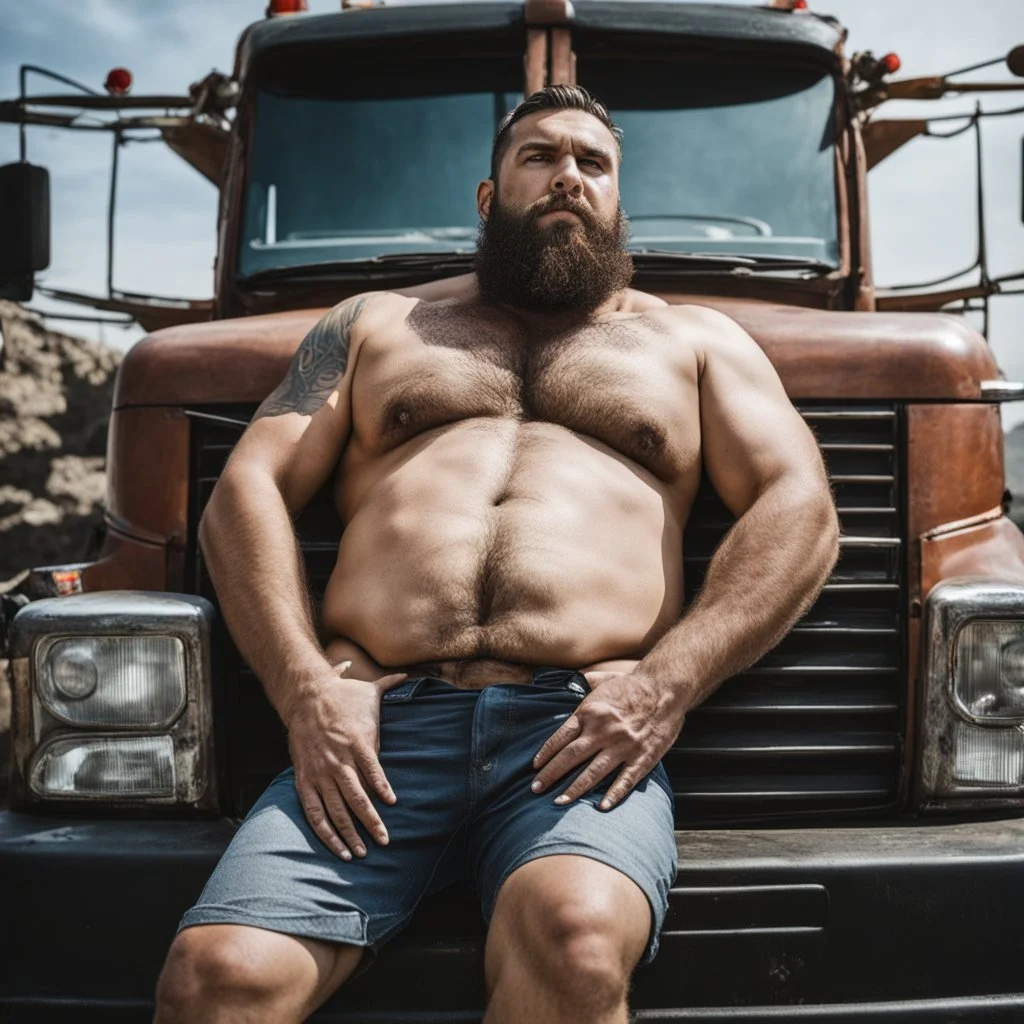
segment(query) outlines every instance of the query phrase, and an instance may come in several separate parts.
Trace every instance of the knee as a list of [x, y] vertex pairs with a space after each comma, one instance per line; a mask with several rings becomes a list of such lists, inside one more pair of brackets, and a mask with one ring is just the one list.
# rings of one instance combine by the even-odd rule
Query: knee
[[599, 892], [594, 892], [581, 900], [577, 894], [535, 893], [519, 905], [517, 934], [521, 953], [527, 957], [535, 975], [546, 980], [553, 989], [560, 990], [574, 1005], [615, 1006], [624, 998], [633, 964], [624, 947], [621, 925], [614, 902]]
[[156, 1020], [161, 1024], [196, 1018], [199, 1012], [217, 1006], [254, 1006], [268, 1001], [274, 994], [272, 972], [264, 970], [253, 950], [222, 926], [188, 928], [179, 934], [173, 942], [158, 983], [156, 996], [157, 1010]]

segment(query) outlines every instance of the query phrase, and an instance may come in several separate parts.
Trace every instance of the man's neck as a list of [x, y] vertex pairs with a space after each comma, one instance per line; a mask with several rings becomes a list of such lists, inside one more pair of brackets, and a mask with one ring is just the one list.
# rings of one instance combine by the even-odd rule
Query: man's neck
[[590, 311], [552, 312], [543, 312], [528, 310], [515, 306], [502, 304], [499, 308], [504, 309], [526, 324], [530, 329], [539, 333], [558, 333], [594, 320], [611, 313], [631, 311], [631, 293], [629, 288], [616, 291], [598, 307]]

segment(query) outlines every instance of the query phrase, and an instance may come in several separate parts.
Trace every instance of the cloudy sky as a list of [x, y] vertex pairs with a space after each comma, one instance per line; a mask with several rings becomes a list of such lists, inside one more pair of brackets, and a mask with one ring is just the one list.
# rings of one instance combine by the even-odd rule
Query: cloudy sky
[[[133, 69], [136, 93], [180, 93], [213, 68], [230, 70], [235, 39], [246, 24], [263, 16], [264, 0], [0, 0], [0, 97], [16, 96], [18, 64], [39, 63], [99, 89], [109, 68], [123, 64]], [[976, 244], [973, 207], [974, 174], [972, 137], [967, 133], [954, 141], [918, 139], [871, 173], [871, 219], [877, 280], [883, 284], [911, 282], [940, 276], [972, 262]], [[115, 283], [120, 289], [188, 297], [208, 297], [212, 289], [216, 196], [215, 189], [160, 144], [130, 146], [122, 151]], [[849, 50], [897, 51], [906, 75], [938, 74], [1000, 55], [1024, 39], [1024, 1], [1010, 0], [810, 0], [813, 9], [837, 15], [850, 29]], [[36, 129], [29, 130], [29, 159], [50, 167], [53, 199], [53, 262], [43, 279], [49, 285], [99, 293], [105, 288], [104, 232], [111, 143], [105, 135]], [[1024, 227], [1021, 223], [1021, 144], [1024, 116], [987, 121], [984, 131], [990, 260], [994, 274], [1024, 270]], [[1024, 380], [1024, 299], [995, 300], [990, 340], [1006, 374]], [[972, 109], [973, 100], [966, 98], [926, 104], [891, 104], [886, 116], [929, 116]], [[100, 329], [105, 340], [124, 348], [139, 337], [138, 329], [67, 326], [87, 334]], [[17, 130], [0, 125], [0, 164], [17, 159]], [[1024, 92], [986, 98], [991, 109], [1024, 104]], [[313, 13], [336, 10], [341, 0], [308, 0]], [[1024, 421], [1024, 402], [1007, 409], [1006, 425]], [[971, 77], [1010, 79], [1004, 66]], [[34, 91], [51, 90], [42, 79], [30, 79]]]

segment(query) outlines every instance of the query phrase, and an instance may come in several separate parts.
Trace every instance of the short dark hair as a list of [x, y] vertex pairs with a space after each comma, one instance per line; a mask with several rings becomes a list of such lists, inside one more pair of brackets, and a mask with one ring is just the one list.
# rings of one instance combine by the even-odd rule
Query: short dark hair
[[498, 168], [509, 145], [511, 129], [517, 122], [530, 115], [545, 110], [580, 110], [595, 117], [608, 128], [615, 139], [621, 155], [622, 129], [613, 123], [605, 106], [595, 99], [582, 86], [560, 84], [547, 86], [536, 91], [526, 98], [504, 117], [494, 138], [491, 157], [491, 179], [497, 182]]

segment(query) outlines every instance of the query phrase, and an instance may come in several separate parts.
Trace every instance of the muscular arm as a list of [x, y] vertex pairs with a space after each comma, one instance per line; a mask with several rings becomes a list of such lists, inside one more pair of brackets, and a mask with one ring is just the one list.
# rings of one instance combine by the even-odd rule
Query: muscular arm
[[831, 572], [838, 553], [838, 522], [819, 448], [804, 421], [790, 403], [770, 361], [742, 329], [722, 314], [705, 309], [695, 313], [706, 338], [700, 382], [702, 446], [705, 468], [719, 496], [738, 518], [711, 559], [703, 587], [681, 622], [666, 634], [637, 667], [676, 691], [684, 713], [702, 702], [722, 681], [749, 666], [777, 644], [814, 601]]
[[585, 760], [591, 761], [555, 802], [566, 803], [583, 795], [616, 769], [622, 768], [600, 803], [601, 810], [613, 807], [648, 773], [676, 739], [687, 712], [699, 704], [727, 678], [744, 669], [773, 647], [813, 602], [832, 569], [838, 551], [838, 522], [817, 443], [787, 397], [770, 361], [738, 325], [712, 310], [685, 311], [687, 334], [699, 336], [702, 447], [705, 469], [723, 501], [738, 518], [711, 559], [703, 588], [685, 615], [629, 673], [594, 673], [592, 693], [537, 753], [535, 791], [541, 792]]
[[350, 430], [350, 386], [354, 327], [368, 299], [359, 295], [336, 306], [310, 332], [300, 346], [284, 379], [259, 408], [253, 421], [237, 445], [212, 494], [200, 524], [199, 537], [224, 616], [237, 647], [263, 683], [269, 697], [282, 719], [303, 680], [320, 677], [327, 666], [317, 635], [292, 520], [329, 476], [344, 446]]
[[318, 641], [292, 520], [331, 474], [351, 432], [351, 382], [362, 338], [368, 328], [361, 318], [372, 319], [369, 296], [358, 296], [341, 303], [316, 325], [300, 346], [283, 381], [264, 402], [232, 454], [208, 504], [200, 526], [200, 538], [227, 624], [240, 651], [255, 671], [288, 731], [297, 791], [309, 824], [327, 847], [346, 861], [367, 852], [353, 819], [358, 819], [377, 843], [388, 843], [387, 831], [370, 797], [371, 791], [388, 804], [396, 800], [378, 759], [380, 693], [405, 678], [400, 673], [374, 680], [343, 678], [344, 669], [330, 665]]

